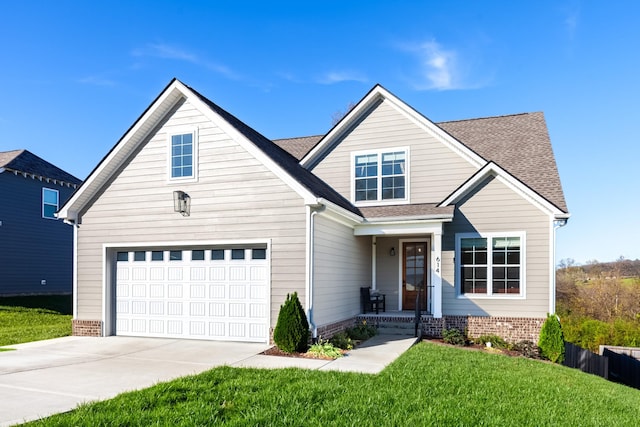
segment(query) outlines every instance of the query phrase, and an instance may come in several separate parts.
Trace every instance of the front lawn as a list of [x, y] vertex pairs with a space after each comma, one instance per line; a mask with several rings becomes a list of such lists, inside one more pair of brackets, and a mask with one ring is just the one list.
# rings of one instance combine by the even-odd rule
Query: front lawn
[[127, 393], [108, 401], [85, 405], [69, 413], [57, 415], [33, 424], [46, 426], [73, 425], [111, 426], [116, 425], [205, 425], [264, 426], [268, 425], [305, 426], [346, 425], [352, 426], [449, 425], [555, 426], [562, 425], [597, 426], [636, 426], [640, 417], [640, 391], [609, 382], [601, 378], [549, 363], [421, 342], [409, 350], [379, 375], [314, 371], [297, 369], [267, 370], [220, 367], [199, 375], [159, 384], [143, 391]]
[[71, 335], [71, 296], [31, 296], [29, 297], [0, 297], [0, 346], [4, 346], [53, 338]]

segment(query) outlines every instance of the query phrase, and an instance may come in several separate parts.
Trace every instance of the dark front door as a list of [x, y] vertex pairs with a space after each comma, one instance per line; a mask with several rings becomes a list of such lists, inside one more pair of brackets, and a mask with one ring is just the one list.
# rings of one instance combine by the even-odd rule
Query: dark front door
[[414, 310], [419, 297], [420, 310], [426, 310], [427, 292], [427, 242], [405, 242], [403, 245], [403, 269], [402, 286], [403, 310]]

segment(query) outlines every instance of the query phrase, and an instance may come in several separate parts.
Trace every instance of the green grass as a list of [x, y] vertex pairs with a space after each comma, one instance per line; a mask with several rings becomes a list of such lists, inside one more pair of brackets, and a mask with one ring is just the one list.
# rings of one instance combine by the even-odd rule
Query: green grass
[[0, 297], [0, 346], [4, 346], [53, 338], [71, 335], [71, 314], [72, 296], [50, 296], [8, 297]]
[[33, 423], [46, 426], [86, 425], [99, 426], [194, 425], [265, 426], [322, 426], [333, 425], [360, 426], [397, 426], [404, 425], [465, 426], [488, 425], [515, 426], [604, 426], [635, 426], [640, 418], [640, 391], [609, 382], [601, 378], [549, 363], [442, 346], [429, 343], [422, 343], [413, 347], [379, 375], [312, 371], [296, 369], [267, 370], [220, 367], [198, 375], [160, 384], [145, 390], [123, 394], [111, 400], [81, 406], [76, 410]]

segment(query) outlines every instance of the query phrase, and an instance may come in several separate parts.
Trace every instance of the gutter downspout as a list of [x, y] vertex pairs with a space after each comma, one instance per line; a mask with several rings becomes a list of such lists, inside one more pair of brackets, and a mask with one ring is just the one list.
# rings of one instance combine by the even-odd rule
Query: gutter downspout
[[306, 303], [309, 323], [312, 330], [312, 339], [313, 343], [317, 343], [317, 326], [315, 323], [313, 313], [314, 315], [314, 254], [315, 232], [315, 216], [326, 209], [326, 205], [320, 205], [316, 207], [307, 206], [307, 208], [310, 212], [309, 217], [309, 225], [308, 234], [309, 238], [308, 245], [308, 274], [307, 279], [308, 283], [306, 295]]
[[552, 228], [553, 238], [552, 254], [551, 258], [552, 260], [551, 277], [551, 284], [549, 308], [549, 314], [555, 314], [556, 308], [556, 254], [556, 233], [558, 229], [566, 225], [569, 219], [557, 219], [552, 222], [553, 226]]
[[73, 312], [72, 312], [74, 320], [78, 318], [78, 263], [77, 259], [78, 255], [78, 230], [79, 226], [75, 220], [72, 224], [73, 230], [73, 254], [72, 277], [73, 306], [72, 308]]

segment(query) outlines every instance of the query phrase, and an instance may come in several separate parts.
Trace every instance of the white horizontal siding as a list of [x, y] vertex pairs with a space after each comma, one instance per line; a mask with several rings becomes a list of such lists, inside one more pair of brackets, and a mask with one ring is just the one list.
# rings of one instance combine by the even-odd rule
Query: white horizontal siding
[[314, 273], [314, 319], [317, 326], [321, 326], [351, 317], [360, 313], [361, 308], [359, 287], [371, 285], [371, 237], [354, 237], [352, 229], [320, 215], [315, 217]]
[[[443, 239], [442, 265], [443, 283], [443, 315], [481, 315], [527, 317], [545, 317], [549, 306], [549, 220], [549, 216], [544, 213], [496, 179], [487, 179], [474, 193], [458, 204], [452, 224], [445, 224]], [[457, 297], [454, 277], [455, 262], [455, 234], [470, 232], [526, 232], [526, 299], [465, 299]]]
[[417, 125], [384, 101], [366, 116], [312, 171], [332, 186], [346, 198], [351, 199], [351, 160], [353, 152], [401, 147], [409, 147], [410, 155], [410, 203], [433, 203], [440, 202], [477, 170], [473, 166], [425, 130]]
[[[187, 102], [176, 111], [129, 162], [83, 215], [78, 235], [78, 319], [99, 320], [102, 312], [103, 244], [108, 243], [132, 244], [146, 242], [213, 241], [271, 240], [271, 280], [272, 290], [271, 323], [275, 324], [280, 306], [289, 292], [297, 291], [302, 302], [305, 297], [305, 243], [306, 239], [305, 208], [302, 198], [232, 139]], [[168, 135], [181, 130], [186, 125], [198, 126], [199, 171], [197, 182], [177, 183], [168, 181]], [[185, 218], [173, 211], [173, 190], [184, 190], [191, 198], [191, 215]]]

